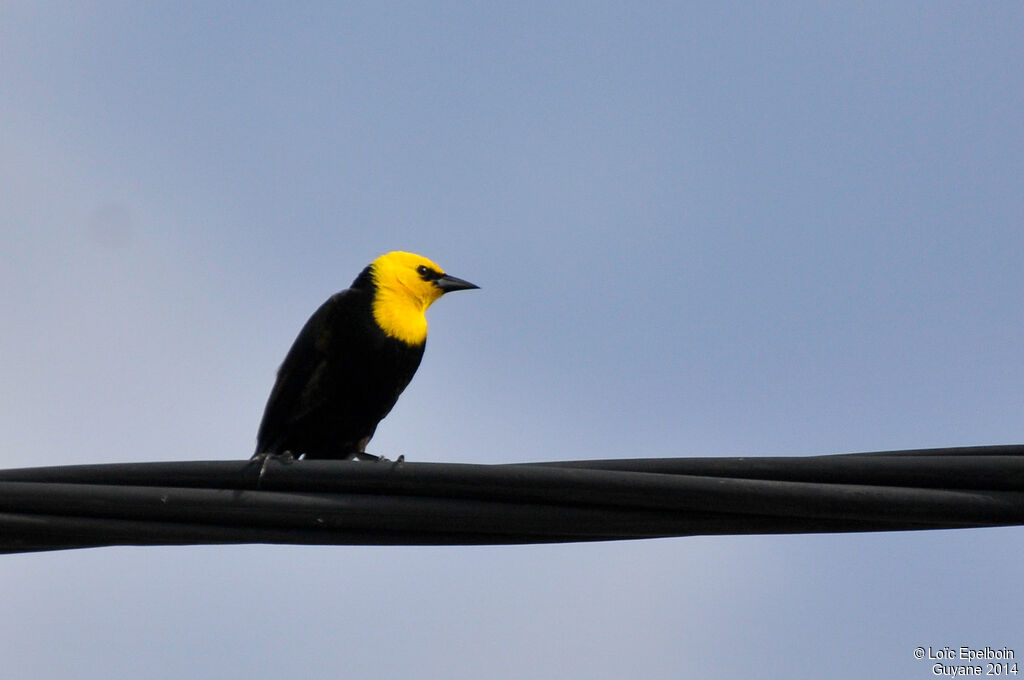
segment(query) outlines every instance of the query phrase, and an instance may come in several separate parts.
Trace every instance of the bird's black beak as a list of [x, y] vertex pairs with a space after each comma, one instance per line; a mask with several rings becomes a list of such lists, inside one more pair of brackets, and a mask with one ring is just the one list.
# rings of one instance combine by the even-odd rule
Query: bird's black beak
[[433, 281], [444, 293], [446, 293], [458, 290], [475, 289], [480, 287], [467, 281], [446, 274]]

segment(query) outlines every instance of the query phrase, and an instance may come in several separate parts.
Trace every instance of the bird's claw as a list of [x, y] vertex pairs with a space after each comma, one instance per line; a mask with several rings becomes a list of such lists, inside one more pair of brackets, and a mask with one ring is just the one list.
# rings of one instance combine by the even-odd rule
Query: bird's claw
[[354, 461], [367, 461], [374, 462], [383, 460], [387, 460], [386, 458], [367, 453], [363, 451], [349, 453], [345, 458], [345, 460]]
[[365, 461], [381, 463], [391, 463], [396, 465], [405, 462], [405, 454], [399, 455], [397, 459], [393, 461], [385, 456], [381, 455], [380, 456], [363, 452], [354, 452], [346, 456], [345, 460], [358, 461]]
[[272, 459], [283, 464], [290, 464], [295, 462], [296, 458], [289, 450], [280, 454], [272, 453], [261, 453], [254, 456], [253, 461], [259, 463], [260, 467], [259, 473], [257, 479], [257, 488], [261, 488], [264, 477], [267, 470], [268, 462]]

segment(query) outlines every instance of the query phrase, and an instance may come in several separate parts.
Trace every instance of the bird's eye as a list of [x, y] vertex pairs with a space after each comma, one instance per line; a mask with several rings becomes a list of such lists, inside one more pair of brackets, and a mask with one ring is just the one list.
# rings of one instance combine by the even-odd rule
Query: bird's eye
[[432, 281], [440, 278], [441, 274], [424, 265], [420, 265], [417, 269], [418, 274], [426, 281]]

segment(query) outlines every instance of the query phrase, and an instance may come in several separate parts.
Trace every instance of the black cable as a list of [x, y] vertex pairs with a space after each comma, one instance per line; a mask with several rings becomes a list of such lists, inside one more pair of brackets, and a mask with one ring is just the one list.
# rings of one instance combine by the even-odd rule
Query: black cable
[[318, 544], [505, 544], [611, 540], [707, 534], [744, 534], [942, 529], [1024, 524], [1024, 445], [782, 458], [695, 458], [598, 460], [506, 465], [269, 460], [264, 468], [251, 461], [118, 464], [31, 468], [0, 471], [0, 553], [115, 545], [160, 545], [263, 543]]

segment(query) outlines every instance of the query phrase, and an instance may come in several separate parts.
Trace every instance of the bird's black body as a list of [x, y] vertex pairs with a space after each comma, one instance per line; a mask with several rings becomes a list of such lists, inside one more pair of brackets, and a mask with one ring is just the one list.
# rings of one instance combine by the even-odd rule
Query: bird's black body
[[343, 459], [363, 451], [381, 419], [387, 415], [415, 373], [423, 355], [425, 343], [411, 345], [385, 334], [375, 321], [372, 307], [376, 288], [368, 266], [350, 288], [332, 296], [316, 311], [301, 330], [278, 372], [276, 382], [268, 400], [257, 438], [256, 455], [291, 453], [294, 457]]

